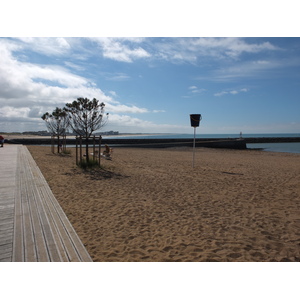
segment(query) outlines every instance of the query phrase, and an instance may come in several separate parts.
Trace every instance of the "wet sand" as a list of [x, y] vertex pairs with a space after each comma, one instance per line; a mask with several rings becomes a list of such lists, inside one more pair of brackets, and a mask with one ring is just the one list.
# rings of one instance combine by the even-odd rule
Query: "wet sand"
[[153, 262], [184, 261], [196, 262], [201, 261], [237, 261], [241, 262], [272, 261], [300, 261], [300, 154], [274, 153], [258, 151], [197, 148], [195, 165], [192, 169], [192, 148], [152, 149], [114, 148], [113, 160], [102, 160], [103, 169], [86, 172], [75, 166], [75, 148], [70, 155], [51, 154], [50, 147], [36, 146], [27, 146], [49, 184], [56, 197], [94, 261], [132, 261], [149, 261]]

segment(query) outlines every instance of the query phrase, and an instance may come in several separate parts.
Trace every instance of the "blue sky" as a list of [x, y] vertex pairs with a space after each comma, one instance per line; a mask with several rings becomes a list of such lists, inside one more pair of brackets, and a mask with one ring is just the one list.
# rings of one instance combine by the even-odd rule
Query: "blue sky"
[[109, 122], [103, 130], [114, 130], [133, 133], [191, 133], [189, 113], [202, 113], [201, 132], [206, 134], [217, 133], [300, 133], [300, 100], [300, 38], [254, 37], [245, 38], [221, 37], [170, 37], [158, 38], [144, 37], [116, 38], [78, 37], [68, 38], [60, 37], [54, 38], [2, 37], [0, 43], [0, 131], [13, 131], [46, 130], [45, 124], [39, 117], [47, 111], [51, 112], [56, 106], [61, 107], [79, 97], [97, 98], [106, 104], [106, 110], [109, 114]]

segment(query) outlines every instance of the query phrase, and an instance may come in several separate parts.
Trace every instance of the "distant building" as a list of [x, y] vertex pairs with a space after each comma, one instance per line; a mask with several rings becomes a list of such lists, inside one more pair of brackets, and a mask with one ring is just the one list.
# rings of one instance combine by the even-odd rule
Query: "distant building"
[[109, 131], [105, 132], [101, 132], [97, 134], [104, 135], [119, 135], [119, 132], [117, 131]]
[[26, 131], [21, 133], [24, 135], [31, 135], [46, 136], [50, 136], [51, 134], [47, 131]]

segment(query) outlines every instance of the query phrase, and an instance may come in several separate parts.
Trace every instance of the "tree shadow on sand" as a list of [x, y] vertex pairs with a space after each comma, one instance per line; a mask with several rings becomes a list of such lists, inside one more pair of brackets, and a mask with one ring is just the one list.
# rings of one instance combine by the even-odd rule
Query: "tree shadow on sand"
[[99, 168], [88, 168], [84, 169], [76, 168], [72, 169], [72, 173], [65, 173], [65, 175], [71, 176], [78, 175], [82, 174], [89, 177], [89, 179], [94, 180], [100, 180], [113, 179], [111, 178], [118, 179], [126, 178], [130, 177], [119, 173], [118, 173], [105, 169], [101, 167], [97, 167]]

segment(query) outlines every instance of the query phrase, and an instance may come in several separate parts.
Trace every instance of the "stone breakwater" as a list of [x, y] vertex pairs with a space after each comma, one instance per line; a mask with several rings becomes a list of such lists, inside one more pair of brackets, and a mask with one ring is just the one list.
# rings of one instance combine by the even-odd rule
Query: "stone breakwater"
[[[133, 139], [107, 139], [103, 138], [101, 144], [107, 144], [112, 145], [116, 147], [128, 147], [151, 148], [159, 148], [182, 147], [193, 147], [193, 139]], [[237, 149], [246, 149], [246, 143], [244, 139], [196, 139], [196, 147], [222, 148]], [[9, 143], [14, 143], [28, 145], [51, 145], [51, 138], [22, 138], [20, 139], [11, 139], [6, 142]], [[66, 140], [67, 145], [76, 145], [76, 140], [72, 138]], [[90, 143], [92, 146], [93, 142], [91, 139]]]
[[[152, 139], [145, 138], [135, 139], [110, 139], [102, 138], [102, 145], [107, 144], [112, 145], [116, 147], [129, 147], [152, 148], [186, 147], [193, 147], [193, 139], [162, 139], [158, 138]], [[274, 138], [262, 137], [262, 138], [226, 139], [196, 139], [196, 147], [222, 148], [235, 149], [247, 149], [247, 143], [279, 143], [300, 142], [300, 137], [296, 137], [282, 138], [283, 137]], [[29, 145], [51, 145], [51, 138], [17, 138], [13, 139], [7, 140], [7, 143], [11, 143]], [[67, 138], [66, 143], [69, 145], [75, 145], [77, 141], [73, 138]], [[90, 142], [91, 146], [93, 143], [91, 140]]]

